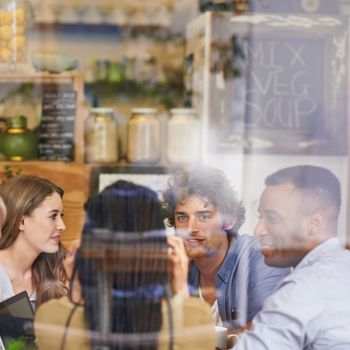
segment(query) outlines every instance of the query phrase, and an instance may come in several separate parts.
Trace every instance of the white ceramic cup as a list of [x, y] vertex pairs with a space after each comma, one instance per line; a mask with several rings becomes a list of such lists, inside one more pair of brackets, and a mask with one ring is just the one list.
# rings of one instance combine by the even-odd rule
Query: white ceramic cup
[[228, 329], [225, 327], [219, 326], [215, 326], [215, 334], [216, 340], [215, 345], [216, 343], [216, 348], [223, 350], [226, 350], [227, 348], [227, 343]]
[[222, 350], [226, 350], [227, 348], [228, 339], [235, 338], [236, 341], [238, 338], [238, 336], [234, 334], [228, 334], [228, 330], [226, 327], [220, 326], [215, 326], [215, 334], [216, 342], [215, 340], [216, 348]]

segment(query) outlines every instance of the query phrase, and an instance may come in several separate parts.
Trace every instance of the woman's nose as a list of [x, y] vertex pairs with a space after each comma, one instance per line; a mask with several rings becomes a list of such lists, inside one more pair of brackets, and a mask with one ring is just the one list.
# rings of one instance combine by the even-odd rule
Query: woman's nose
[[57, 224], [57, 229], [61, 231], [64, 231], [66, 228], [66, 226], [64, 222], [62, 217], [59, 217]]

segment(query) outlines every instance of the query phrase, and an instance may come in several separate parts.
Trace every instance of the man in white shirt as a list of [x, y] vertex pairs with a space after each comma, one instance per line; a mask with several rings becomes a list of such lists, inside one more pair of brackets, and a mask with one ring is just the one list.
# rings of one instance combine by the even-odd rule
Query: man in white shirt
[[234, 350], [323, 350], [327, 349], [338, 350], [350, 350], [350, 251], [345, 250], [337, 238], [337, 223], [341, 202], [340, 185], [338, 180], [328, 169], [312, 166], [296, 166], [280, 170], [265, 179], [266, 187], [260, 199], [259, 213], [260, 217], [255, 232], [260, 241], [266, 264], [277, 267], [294, 267], [293, 272], [282, 281], [275, 293], [266, 299], [260, 312], [255, 316], [251, 330], [242, 335]]

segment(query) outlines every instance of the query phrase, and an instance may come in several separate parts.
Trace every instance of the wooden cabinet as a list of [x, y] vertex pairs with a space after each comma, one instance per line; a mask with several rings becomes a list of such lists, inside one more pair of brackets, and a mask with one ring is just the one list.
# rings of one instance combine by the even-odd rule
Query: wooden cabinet
[[[41, 176], [47, 178], [64, 189], [65, 193], [63, 200], [64, 204], [66, 230], [63, 236], [63, 243], [66, 244], [70, 241], [80, 236], [84, 215], [83, 207], [88, 196], [89, 186], [89, 177], [90, 167], [84, 164], [84, 118], [82, 109], [83, 101], [83, 80], [77, 73], [51, 74], [43, 73], [23, 74], [15, 73], [17, 74], [4, 73], [0, 75], [0, 84], [3, 91], [8, 85], [12, 90], [15, 85], [28, 84], [43, 85], [48, 84], [51, 86], [70, 85], [76, 93], [76, 109], [74, 125], [74, 160], [70, 162], [52, 161], [42, 161], [38, 160], [18, 162], [0, 161], [0, 178], [5, 179], [5, 166], [10, 165], [14, 173], [20, 169], [23, 174], [31, 174]], [[6, 95], [2, 94], [6, 100]]]

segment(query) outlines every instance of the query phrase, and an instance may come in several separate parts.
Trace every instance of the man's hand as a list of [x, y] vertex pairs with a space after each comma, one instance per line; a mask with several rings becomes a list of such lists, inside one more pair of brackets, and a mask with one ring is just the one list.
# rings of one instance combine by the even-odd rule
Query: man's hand
[[189, 259], [186, 254], [183, 242], [181, 238], [174, 236], [168, 236], [167, 240], [170, 248], [170, 253], [169, 257], [171, 266], [171, 282], [173, 293], [176, 294], [180, 293], [186, 296], [189, 296], [188, 290], [188, 286], [187, 282], [189, 266]]
[[[233, 329], [234, 330], [229, 330], [228, 347], [229, 350], [231, 348], [238, 342], [239, 338], [239, 334], [243, 333], [246, 329], [247, 330], [251, 329], [252, 325], [252, 322], [250, 322], [246, 324], [245, 327], [241, 328]], [[232, 336], [235, 335], [235, 337]]]

